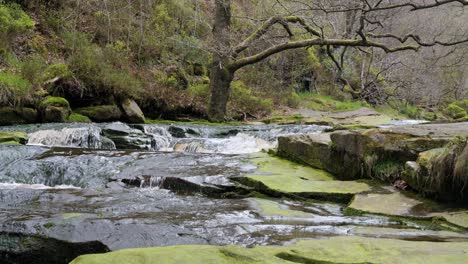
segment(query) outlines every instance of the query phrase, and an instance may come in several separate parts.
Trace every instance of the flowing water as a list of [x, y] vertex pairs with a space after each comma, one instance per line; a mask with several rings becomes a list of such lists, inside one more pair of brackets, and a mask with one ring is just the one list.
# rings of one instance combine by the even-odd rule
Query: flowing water
[[390, 237], [418, 240], [464, 240], [468, 237], [428, 230], [417, 223], [400, 221], [374, 215], [358, 216], [345, 216], [343, 210], [345, 205], [327, 202], [299, 201], [277, 198], [270, 201], [280, 208], [295, 210], [304, 213], [308, 217], [286, 216], [267, 216], [259, 214], [258, 203], [255, 198], [248, 198], [249, 191], [229, 179], [256, 172], [256, 168], [251, 161], [253, 153], [276, 147], [278, 136], [301, 133], [320, 133], [328, 127], [309, 125], [210, 126], [194, 125], [140, 125], [131, 127], [122, 123], [106, 124], [51, 124], [2, 127], [0, 131], [23, 131], [29, 134], [28, 146], [0, 146], [0, 233], [30, 235], [52, 238], [73, 243], [98, 241], [112, 250], [137, 247], [162, 246], [178, 244], [235, 244], [243, 246], [277, 244], [287, 244], [298, 238], [350, 235]]

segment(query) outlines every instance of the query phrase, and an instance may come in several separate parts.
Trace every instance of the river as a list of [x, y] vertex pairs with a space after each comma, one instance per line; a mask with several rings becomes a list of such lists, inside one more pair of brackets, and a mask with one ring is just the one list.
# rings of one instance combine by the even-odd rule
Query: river
[[[299, 238], [312, 238], [334, 236], [388, 237], [409, 240], [447, 241], [454, 240], [468, 241], [468, 236], [439, 232], [415, 221], [405, 221], [377, 215], [350, 216], [344, 215], [345, 204], [307, 199], [299, 200], [277, 197], [265, 197], [231, 179], [249, 174], [259, 174], [256, 159], [270, 157], [262, 150], [275, 148], [278, 136], [303, 133], [320, 133], [330, 127], [311, 125], [263, 125], [241, 126], [167, 125], [137, 125], [131, 127], [122, 123], [104, 124], [50, 124], [1, 127], [0, 131], [25, 131], [30, 139], [27, 146], [0, 146], [0, 232], [2, 241], [11, 241], [17, 236], [31, 236], [60, 241], [71, 243], [86, 243], [94, 241], [111, 250], [139, 247], [162, 246], [181, 244], [239, 245], [249, 247], [255, 245], [287, 245]], [[6, 257], [12, 249], [0, 242], [0, 256]]]

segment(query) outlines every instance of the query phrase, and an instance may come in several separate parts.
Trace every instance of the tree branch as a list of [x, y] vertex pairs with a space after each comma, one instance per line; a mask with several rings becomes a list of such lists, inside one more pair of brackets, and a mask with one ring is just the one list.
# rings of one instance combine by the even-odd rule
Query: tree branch
[[287, 50], [300, 48], [314, 46], [339, 46], [364, 47], [374, 47], [379, 48], [383, 50], [388, 53], [400, 51], [409, 50], [418, 51], [420, 47], [418, 46], [407, 45], [394, 47], [389, 47], [382, 43], [367, 40], [357, 39], [330, 39], [314, 38], [305, 40], [288, 42], [276, 45], [265, 50], [255, 55], [250, 56], [239, 59], [230, 64], [230, 68], [235, 71], [247, 65], [253, 64], [271, 56], [277, 53]]

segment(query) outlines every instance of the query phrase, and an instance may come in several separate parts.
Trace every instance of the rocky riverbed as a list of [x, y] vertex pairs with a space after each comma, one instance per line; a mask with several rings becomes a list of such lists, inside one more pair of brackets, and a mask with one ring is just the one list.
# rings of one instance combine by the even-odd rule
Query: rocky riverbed
[[[461, 205], [443, 204], [424, 199], [412, 192], [402, 192], [381, 179], [357, 176], [341, 177], [340, 173], [331, 169], [341, 166], [322, 163], [333, 137], [323, 132], [331, 127], [312, 125], [282, 125], [220, 126], [186, 125], [128, 125], [121, 123], [102, 124], [50, 124], [1, 127], [0, 133], [0, 161], [0, 259], [2, 263], [67, 263], [80, 255], [116, 251], [108, 255], [91, 255], [78, 258], [72, 263], [129, 263], [147, 258], [166, 263], [186, 263], [189, 259], [195, 263], [291, 263], [323, 262], [328, 263], [388, 263], [407, 255], [408, 263], [417, 261], [418, 257], [430, 255], [429, 263], [463, 263], [467, 256], [468, 236], [466, 209]], [[438, 127], [421, 136], [411, 127], [391, 127], [386, 129], [403, 131], [405, 135], [413, 133], [413, 138], [446, 133], [442, 138], [453, 137], [455, 129], [463, 136], [467, 129], [466, 124], [461, 124], [450, 130]], [[282, 155], [316, 167], [306, 166], [273, 156], [260, 150], [277, 148]], [[293, 140], [309, 138], [309, 145], [324, 149], [311, 151]], [[434, 136], [435, 147], [444, 147], [446, 143]], [[417, 148], [412, 159], [428, 149]], [[283, 142], [296, 142], [294, 146], [286, 148]], [[388, 259], [383, 256], [374, 252], [388, 252]], [[141, 250], [136, 248], [174, 246]], [[341, 134], [359, 132], [335, 132]]]

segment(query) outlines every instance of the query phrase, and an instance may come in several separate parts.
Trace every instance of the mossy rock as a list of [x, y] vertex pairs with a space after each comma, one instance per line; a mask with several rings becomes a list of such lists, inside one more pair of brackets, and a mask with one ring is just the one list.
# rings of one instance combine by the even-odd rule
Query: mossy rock
[[44, 108], [49, 106], [60, 107], [70, 109], [70, 105], [68, 101], [65, 98], [61, 97], [56, 97], [50, 96], [48, 97], [40, 103], [40, 108]]
[[274, 196], [287, 196], [308, 198], [347, 203], [352, 198], [354, 194], [370, 191], [371, 187], [368, 184], [354, 181], [340, 181], [334, 180], [333, 176], [325, 171], [305, 166], [299, 164], [274, 157], [270, 157], [265, 154], [259, 157], [254, 162], [258, 167], [257, 174], [246, 175], [245, 177], [234, 178], [237, 181], [251, 187], [258, 191]]
[[[412, 217], [419, 216], [414, 213], [414, 208], [424, 203], [419, 200], [411, 198], [399, 192], [396, 192], [391, 194], [379, 194], [373, 193], [356, 195], [350, 204], [349, 203], [348, 209], [364, 213], [380, 214], [384, 215], [397, 216], [405, 216]], [[424, 216], [418, 215], [422, 218]]]
[[68, 121], [68, 122], [73, 123], [90, 123], [93, 121], [86, 116], [80, 114], [74, 113], [73, 113], [69, 116]]
[[122, 112], [121, 111], [117, 105], [103, 105], [99, 106], [93, 106], [75, 109], [75, 112], [82, 115], [86, 116], [95, 122], [107, 122], [118, 121], [120, 120], [122, 116]]
[[12, 125], [21, 124], [34, 123], [38, 121], [38, 114], [37, 110], [30, 108], [19, 108], [7, 107], [4, 107], [0, 108], [0, 125]]
[[14, 145], [21, 144], [26, 144], [27, 142], [27, 136], [25, 133], [21, 132], [0, 132], [0, 144], [10, 144]]
[[67, 121], [71, 113], [69, 102], [65, 98], [59, 97], [53, 97], [48, 97], [40, 103], [39, 108], [40, 109], [42, 122], [57, 122], [62, 123]]
[[253, 248], [247, 248], [236, 246], [222, 246], [194, 245], [133, 249], [129, 249], [103, 254], [85, 255], [77, 258], [70, 264], [99, 264], [140, 263], [150, 264], [163, 263], [169, 264], [174, 263], [204, 263], [229, 264], [266, 263], [272, 264], [301, 263], [339, 263], [343, 264], [360, 263], [372, 263], [387, 264], [402, 263], [413, 264], [420, 263], [431, 264], [450, 263], [459, 264], [466, 263], [468, 242], [444, 242], [408, 241], [392, 239], [371, 238], [352, 236], [343, 236], [321, 239], [313, 239], [301, 241], [289, 246], [257, 246]]
[[60, 107], [53, 106], [49, 105], [42, 110], [42, 121], [45, 122], [62, 123], [67, 121], [70, 115], [70, 111], [68, 108]]

